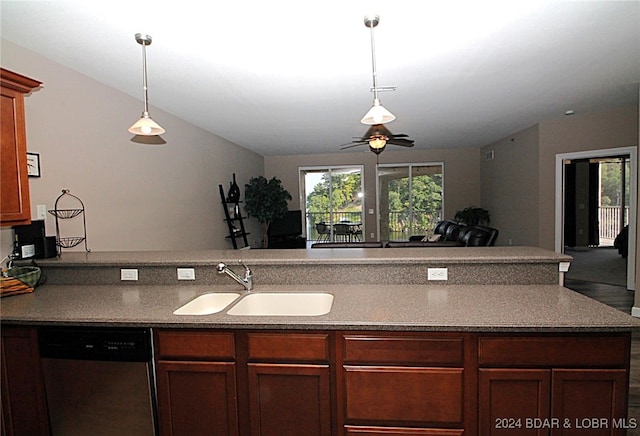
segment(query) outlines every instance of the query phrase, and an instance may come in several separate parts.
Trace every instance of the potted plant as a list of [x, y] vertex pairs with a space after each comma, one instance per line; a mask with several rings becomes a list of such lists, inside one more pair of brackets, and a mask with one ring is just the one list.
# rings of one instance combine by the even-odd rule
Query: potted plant
[[252, 177], [245, 186], [245, 209], [249, 217], [255, 218], [261, 223], [263, 232], [263, 248], [268, 248], [268, 232], [269, 226], [273, 221], [284, 217], [288, 211], [288, 201], [292, 199], [290, 193], [282, 187], [281, 181], [275, 177], [269, 180], [262, 176]]
[[486, 225], [490, 224], [490, 215], [488, 210], [478, 207], [470, 206], [456, 212], [454, 219], [464, 222], [467, 226]]

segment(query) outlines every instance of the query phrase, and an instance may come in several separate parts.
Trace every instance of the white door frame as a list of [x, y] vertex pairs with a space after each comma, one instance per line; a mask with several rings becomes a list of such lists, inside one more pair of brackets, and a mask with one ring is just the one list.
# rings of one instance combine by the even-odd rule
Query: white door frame
[[563, 253], [564, 239], [564, 192], [565, 178], [563, 162], [568, 159], [582, 159], [626, 155], [630, 155], [629, 230], [629, 251], [627, 259], [627, 289], [631, 290], [635, 290], [636, 250], [637, 196], [637, 182], [638, 178], [637, 169], [637, 154], [638, 148], [634, 146], [624, 147], [557, 154], [556, 159], [555, 225], [555, 251], [559, 253]]

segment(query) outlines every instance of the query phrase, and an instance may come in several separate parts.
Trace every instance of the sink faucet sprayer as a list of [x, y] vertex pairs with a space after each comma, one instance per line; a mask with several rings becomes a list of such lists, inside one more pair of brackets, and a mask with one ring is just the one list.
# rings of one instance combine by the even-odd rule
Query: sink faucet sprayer
[[227, 267], [225, 263], [221, 262], [217, 265], [216, 269], [219, 274], [225, 273], [235, 280], [235, 281], [244, 286], [245, 290], [249, 291], [253, 288], [252, 276], [252, 272], [241, 260], [237, 261], [245, 268], [244, 277], [241, 277], [233, 271]]

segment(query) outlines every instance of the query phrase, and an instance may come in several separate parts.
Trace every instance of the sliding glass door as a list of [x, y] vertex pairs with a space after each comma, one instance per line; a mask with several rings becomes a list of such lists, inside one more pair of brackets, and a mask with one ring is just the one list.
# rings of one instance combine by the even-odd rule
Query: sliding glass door
[[[311, 242], [324, 241], [360, 240], [362, 234], [363, 218], [363, 195], [362, 166], [352, 166], [350, 167], [314, 167], [300, 168], [300, 174], [301, 192], [305, 192], [304, 205], [306, 218], [307, 240]], [[343, 228], [349, 229], [348, 233], [344, 233]], [[334, 224], [346, 224], [346, 226], [336, 225]]]
[[377, 176], [378, 182], [379, 224], [380, 240], [408, 240], [410, 236], [432, 234], [437, 222], [441, 220], [443, 215], [443, 163], [433, 164], [397, 164], [379, 165]]

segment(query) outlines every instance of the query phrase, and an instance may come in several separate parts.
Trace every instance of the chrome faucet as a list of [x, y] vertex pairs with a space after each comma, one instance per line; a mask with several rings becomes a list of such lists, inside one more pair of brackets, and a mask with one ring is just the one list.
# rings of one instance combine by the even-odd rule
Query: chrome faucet
[[241, 277], [233, 271], [227, 267], [225, 263], [221, 262], [217, 265], [216, 269], [219, 274], [227, 274], [237, 282], [244, 286], [245, 290], [250, 291], [253, 286], [252, 277], [252, 273], [250, 269], [239, 259], [239, 263], [245, 268], [244, 277]]

